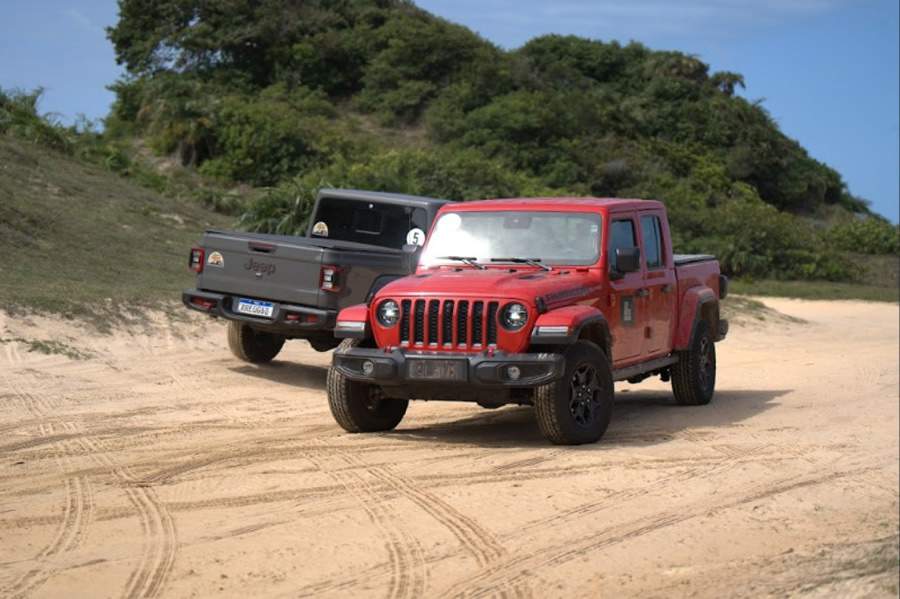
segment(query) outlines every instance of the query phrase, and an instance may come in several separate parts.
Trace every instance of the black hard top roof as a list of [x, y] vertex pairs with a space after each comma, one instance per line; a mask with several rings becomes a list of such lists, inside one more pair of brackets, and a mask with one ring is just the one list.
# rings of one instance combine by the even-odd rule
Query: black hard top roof
[[451, 202], [451, 200], [403, 194], [347, 189], [333, 189], [328, 188], [319, 190], [318, 199], [326, 197], [340, 199], [346, 199], [408, 205], [415, 205], [435, 209], [447, 203]]

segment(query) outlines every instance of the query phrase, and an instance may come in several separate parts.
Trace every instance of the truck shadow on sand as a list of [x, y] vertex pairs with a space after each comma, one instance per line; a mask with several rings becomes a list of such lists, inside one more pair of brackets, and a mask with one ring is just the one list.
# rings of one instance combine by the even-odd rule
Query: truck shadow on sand
[[268, 364], [258, 365], [246, 364], [228, 367], [231, 372], [244, 376], [250, 376], [280, 384], [295, 386], [318, 391], [324, 391], [326, 387], [326, 381], [328, 369], [326, 366], [310, 365], [287, 361], [274, 361]]
[[[793, 391], [786, 390], [728, 390], [718, 391], [712, 403], [706, 406], [677, 406], [670, 391], [617, 392], [612, 421], [606, 433], [599, 443], [581, 447], [599, 450], [625, 446], [643, 446], [660, 444], [680, 438], [715, 438], [715, 433], [707, 430], [732, 426], [779, 405], [776, 399]], [[539, 431], [531, 407], [507, 407], [492, 411], [484, 411], [468, 417], [421, 427], [411, 427], [402, 423], [397, 430], [385, 435], [393, 438], [414, 441], [465, 444], [487, 447], [549, 447], [549, 442], [545, 440]], [[415, 416], [415, 402], [412, 402], [408, 416]]]

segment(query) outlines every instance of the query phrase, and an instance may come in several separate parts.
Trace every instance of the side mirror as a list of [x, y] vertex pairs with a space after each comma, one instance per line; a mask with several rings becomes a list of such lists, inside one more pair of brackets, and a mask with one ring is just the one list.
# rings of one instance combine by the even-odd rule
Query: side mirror
[[616, 267], [610, 272], [615, 278], [620, 278], [626, 274], [640, 270], [640, 249], [637, 247], [632, 247], [628, 248], [618, 248], [615, 250], [616, 260]]
[[404, 244], [401, 249], [402, 253], [405, 258], [406, 268], [408, 272], [414, 272], [417, 268], [422, 248], [423, 247], [415, 244]]

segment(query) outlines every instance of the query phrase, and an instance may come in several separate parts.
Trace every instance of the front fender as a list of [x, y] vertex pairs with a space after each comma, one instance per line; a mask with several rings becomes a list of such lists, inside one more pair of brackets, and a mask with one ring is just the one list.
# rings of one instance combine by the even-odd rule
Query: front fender
[[673, 344], [674, 350], [684, 350], [690, 347], [695, 326], [701, 316], [702, 306], [707, 303], [717, 301], [717, 295], [711, 288], [704, 286], [696, 286], [687, 291], [681, 301], [677, 326]]
[[340, 338], [367, 339], [370, 334], [370, 328], [368, 322], [368, 318], [369, 310], [367, 304], [358, 304], [342, 309], [338, 314], [336, 325], [334, 332], [335, 337]]
[[581, 305], [574, 305], [551, 310], [538, 317], [532, 330], [531, 339], [531, 344], [560, 345], [571, 344], [578, 340], [584, 328], [593, 325], [600, 325], [608, 328], [606, 319], [601, 311], [591, 306]]

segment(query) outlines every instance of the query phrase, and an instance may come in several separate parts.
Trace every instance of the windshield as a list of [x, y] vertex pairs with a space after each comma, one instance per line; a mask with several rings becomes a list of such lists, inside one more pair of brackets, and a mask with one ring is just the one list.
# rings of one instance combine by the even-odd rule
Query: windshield
[[527, 211], [506, 211], [480, 212], [452, 212], [443, 214], [436, 223], [419, 264], [426, 267], [455, 262], [441, 258], [452, 256], [473, 257], [478, 263], [490, 263], [493, 258], [523, 258], [540, 260], [542, 264], [577, 265], [593, 265], [599, 258], [601, 219], [600, 214], [586, 213]]
[[425, 209], [402, 205], [326, 197], [320, 200], [310, 231], [311, 236], [380, 246], [388, 248], [401, 249], [404, 244], [420, 244], [424, 241], [427, 224], [427, 217]]

